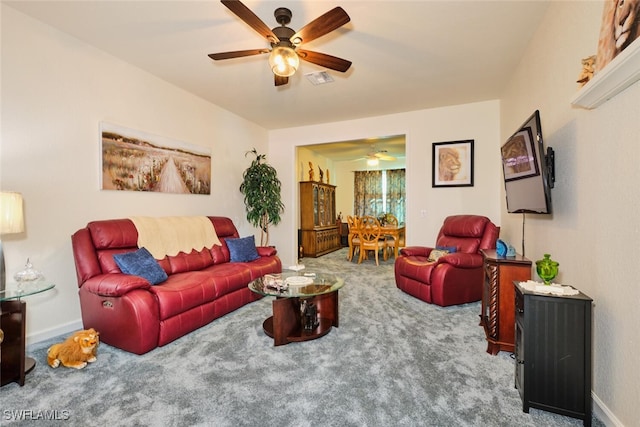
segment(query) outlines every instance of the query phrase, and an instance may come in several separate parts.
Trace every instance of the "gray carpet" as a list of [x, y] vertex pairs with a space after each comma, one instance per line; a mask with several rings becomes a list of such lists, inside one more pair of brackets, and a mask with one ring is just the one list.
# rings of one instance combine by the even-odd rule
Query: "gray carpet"
[[[39, 362], [37, 368], [28, 375], [25, 387], [11, 384], [0, 389], [1, 425], [34, 425], [219, 426], [582, 426], [580, 420], [532, 409], [529, 414], [524, 413], [513, 379], [514, 363], [508, 352], [493, 356], [487, 354], [483, 329], [478, 326], [480, 303], [444, 308], [424, 303], [398, 290], [393, 279], [393, 258], [377, 267], [371, 259], [360, 265], [347, 262], [345, 249], [317, 259], [304, 259], [307, 270], [335, 272], [345, 278], [346, 285], [340, 292], [340, 326], [318, 340], [275, 347], [262, 330], [262, 321], [271, 314], [271, 298], [265, 298], [242, 308], [168, 345], [141, 356], [133, 355], [104, 344], [99, 347], [97, 362], [82, 370], [48, 368], [46, 364], [46, 348], [63, 337], [32, 345], [27, 352]], [[594, 426], [604, 425], [594, 417]], [[59, 421], [42, 421], [55, 416]]]

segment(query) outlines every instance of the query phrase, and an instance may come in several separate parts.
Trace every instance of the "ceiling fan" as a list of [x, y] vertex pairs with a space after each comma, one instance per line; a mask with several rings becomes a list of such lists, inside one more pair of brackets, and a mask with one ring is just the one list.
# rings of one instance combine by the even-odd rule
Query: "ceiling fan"
[[309, 42], [336, 30], [350, 21], [348, 14], [340, 7], [336, 7], [317, 18], [296, 32], [292, 29], [286, 26], [290, 22], [292, 13], [289, 9], [281, 7], [275, 10], [274, 15], [280, 26], [271, 29], [239, 0], [220, 0], [226, 7], [267, 40], [271, 44], [271, 49], [266, 48], [216, 53], [207, 55], [214, 60], [222, 60], [269, 53], [269, 63], [274, 73], [274, 82], [276, 87], [287, 84], [290, 76], [294, 74], [298, 67], [300, 59], [340, 72], [346, 72], [352, 63], [344, 59], [318, 52], [300, 49], [297, 47], [303, 43]]
[[389, 151], [382, 149], [377, 150], [373, 147], [366, 156], [355, 160], [366, 160], [369, 165], [377, 165], [380, 160], [385, 161], [393, 161], [398, 160], [394, 157], [387, 154], [385, 154]]

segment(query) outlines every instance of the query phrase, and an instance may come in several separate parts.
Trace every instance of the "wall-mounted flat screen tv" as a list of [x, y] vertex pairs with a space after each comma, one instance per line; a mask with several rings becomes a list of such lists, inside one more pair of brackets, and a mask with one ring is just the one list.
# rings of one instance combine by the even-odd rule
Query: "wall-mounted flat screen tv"
[[537, 109], [525, 122], [501, 147], [501, 154], [506, 195], [507, 209], [508, 213], [527, 213], [548, 214], [552, 213], [551, 194], [555, 178], [554, 164], [555, 160], [553, 148], [549, 147], [544, 151], [540, 114]]

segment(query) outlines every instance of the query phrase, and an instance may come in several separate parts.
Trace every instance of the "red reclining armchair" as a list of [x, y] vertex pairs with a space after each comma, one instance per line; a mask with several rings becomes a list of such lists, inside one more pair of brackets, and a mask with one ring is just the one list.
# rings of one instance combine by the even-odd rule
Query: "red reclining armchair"
[[[484, 279], [482, 249], [495, 249], [500, 229], [484, 216], [468, 215], [457, 215], [446, 218], [438, 235], [435, 248], [414, 246], [402, 248], [395, 262], [395, 276], [397, 287], [403, 291], [424, 301], [442, 306], [447, 306], [473, 302], [481, 300]], [[451, 253], [442, 254], [447, 248]], [[434, 256], [439, 252], [440, 257]]]

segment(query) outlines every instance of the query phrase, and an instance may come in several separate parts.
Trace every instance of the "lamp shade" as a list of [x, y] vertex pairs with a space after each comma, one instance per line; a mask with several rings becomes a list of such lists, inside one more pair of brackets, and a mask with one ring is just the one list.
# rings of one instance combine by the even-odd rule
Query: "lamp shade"
[[288, 77], [294, 74], [299, 66], [299, 57], [293, 48], [285, 46], [275, 46], [273, 49], [269, 57], [269, 63], [274, 74], [283, 77]]
[[23, 199], [21, 194], [16, 192], [0, 192], [0, 234], [7, 234], [20, 233], [24, 231]]

